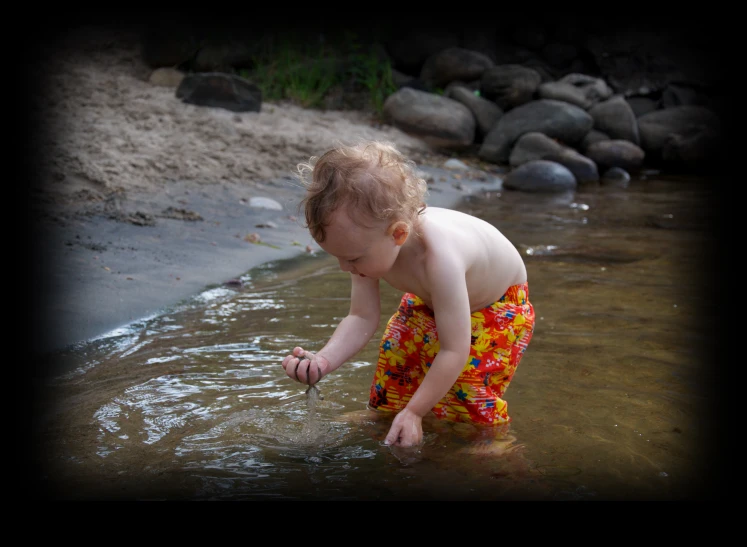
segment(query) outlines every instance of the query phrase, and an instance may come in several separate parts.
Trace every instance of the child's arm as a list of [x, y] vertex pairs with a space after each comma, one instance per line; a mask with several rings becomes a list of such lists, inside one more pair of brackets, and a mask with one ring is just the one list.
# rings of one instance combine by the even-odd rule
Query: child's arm
[[305, 351], [299, 347], [295, 348], [292, 355], [287, 356], [282, 362], [288, 376], [305, 384], [316, 383], [324, 376], [336, 369], [362, 349], [369, 341], [378, 327], [380, 318], [380, 296], [378, 280], [351, 275], [352, 282], [349, 314], [339, 323], [331, 337], [324, 347], [315, 354]]
[[450, 390], [462, 371], [469, 356], [471, 337], [471, 315], [469, 299], [465, 279], [465, 270], [458, 257], [448, 257], [434, 262], [428, 270], [428, 280], [438, 333], [440, 348], [425, 378], [406, 406], [395, 418], [384, 443], [411, 446], [419, 444], [422, 439], [422, 419]]

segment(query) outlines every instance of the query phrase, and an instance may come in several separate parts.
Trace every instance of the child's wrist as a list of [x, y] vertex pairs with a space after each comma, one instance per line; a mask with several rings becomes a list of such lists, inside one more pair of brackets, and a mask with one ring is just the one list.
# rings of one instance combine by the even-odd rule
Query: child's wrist
[[409, 404], [405, 406], [404, 410], [422, 420], [424, 416], [428, 413], [428, 410], [425, 411], [421, 413], [414, 407]]
[[323, 376], [324, 376], [336, 369], [329, 360], [328, 358], [321, 354], [316, 354], [315, 356]]

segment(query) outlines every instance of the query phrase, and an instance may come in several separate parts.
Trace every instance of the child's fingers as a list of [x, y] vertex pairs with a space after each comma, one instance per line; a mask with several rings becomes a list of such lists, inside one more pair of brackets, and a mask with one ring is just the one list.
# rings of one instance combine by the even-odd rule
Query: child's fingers
[[296, 370], [298, 363], [297, 358], [289, 356], [283, 362], [283, 366], [285, 370], [287, 376], [288, 376], [296, 381]]
[[396, 424], [393, 424], [389, 431], [384, 441], [384, 445], [394, 445], [398, 443], [399, 438], [402, 427]]
[[306, 351], [299, 347], [295, 347], [291, 355], [287, 355], [282, 361], [282, 365], [289, 377], [299, 382], [310, 385], [317, 383], [321, 378], [322, 374], [319, 366], [314, 359], [314, 354]]
[[[311, 361], [308, 357], [298, 358], [298, 363], [296, 366], [296, 374], [295, 379], [300, 382], [306, 384], [311, 384], [315, 383], [313, 380], [314, 370], [318, 368], [315, 364], [313, 366]], [[318, 378], [318, 373], [316, 375]]]
[[293, 356], [287, 356], [283, 362], [283, 366], [287, 375], [291, 378], [296, 381], [303, 382], [302, 377], [301, 362], [302, 364], [303, 359]]
[[321, 371], [318, 364], [315, 360], [310, 362], [308, 370], [308, 374], [309, 384], [312, 385], [316, 384], [321, 378]]

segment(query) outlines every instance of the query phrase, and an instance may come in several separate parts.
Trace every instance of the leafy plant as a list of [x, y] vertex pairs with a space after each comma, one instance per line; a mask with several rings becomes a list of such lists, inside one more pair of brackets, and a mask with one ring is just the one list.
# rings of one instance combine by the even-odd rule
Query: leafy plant
[[290, 100], [306, 108], [320, 107], [331, 88], [338, 87], [349, 91], [364, 90], [368, 95], [370, 103], [377, 114], [382, 114], [384, 100], [397, 89], [393, 82], [390, 63], [377, 55], [373, 49], [365, 50], [354, 35], [348, 33], [338, 42], [320, 40], [316, 45], [290, 36], [281, 37], [277, 40], [268, 40], [260, 46], [254, 56], [252, 70], [242, 70], [239, 74], [255, 83], [261, 89], [265, 100]]
[[284, 43], [280, 50], [261, 57], [256, 57], [254, 70], [250, 74], [247, 70], [241, 75], [250, 79], [261, 89], [265, 98], [269, 100], [288, 99], [297, 103], [304, 107], [311, 107], [319, 104], [328, 90], [335, 84], [336, 79], [334, 65], [325, 59], [326, 53], [322, 47], [314, 54], [309, 54], [290, 43]]
[[363, 51], [358, 44], [354, 44], [354, 52], [351, 56], [349, 68], [349, 73], [353, 83], [361, 86], [369, 92], [371, 104], [378, 115], [382, 114], [384, 103], [387, 97], [396, 91], [396, 86], [393, 82], [391, 64], [377, 55], [375, 51]]

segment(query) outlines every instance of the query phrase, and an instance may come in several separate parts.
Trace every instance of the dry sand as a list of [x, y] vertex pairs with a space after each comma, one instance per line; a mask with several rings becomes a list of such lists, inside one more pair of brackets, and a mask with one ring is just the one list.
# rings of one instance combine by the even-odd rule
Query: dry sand
[[263, 104], [261, 112], [237, 113], [218, 108], [207, 108], [184, 103], [175, 96], [175, 88], [152, 85], [149, 80], [152, 71], [142, 59], [140, 44], [136, 33], [91, 28], [68, 35], [59, 43], [49, 65], [42, 69], [47, 78], [46, 96], [40, 109], [46, 129], [40, 134], [39, 155], [45, 168], [44, 191], [48, 199], [73, 201], [100, 200], [113, 192], [162, 192], [171, 182], [184, 182], [198, 185], [233, 184], [251, 188], [256, 183], [294, 174], [295, 165], [337, 143], [365, 139], [380, 139], [392, 141], [406, 153], [417, 157], [429, 151], [424, 143], [390, 126], [375, 124], [369, 114], [355, 111], [322, 111], [306, 109], [290, 104]]

